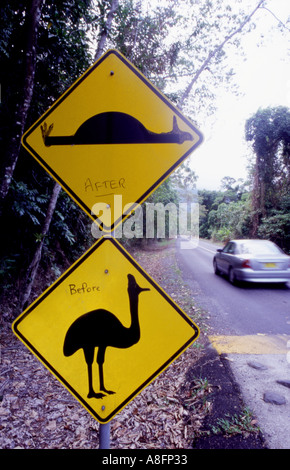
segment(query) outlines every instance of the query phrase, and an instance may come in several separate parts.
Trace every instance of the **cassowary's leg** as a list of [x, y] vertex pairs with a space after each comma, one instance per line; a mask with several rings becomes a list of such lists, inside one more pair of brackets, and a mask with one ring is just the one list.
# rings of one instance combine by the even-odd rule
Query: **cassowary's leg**
[[84, 351], [85, 358], [88, 368], [88, 373], [89, 391], [87, 397], [90, 398], [101, 398], [105, 396], [103, 393], [95, 393], [93, 388], [92, 379], [92, 365], [94, 357], [94, 348], [85, 348]]
[[105, 356], [105, 352], [106, 348], [99, 347], [99, 350], [97, 356], [97, 361], [99, 368], [99, 374], [100, 386], [100, 390], [103, 391], [108, 394], [113, 394], [116, 392], [108, 390], [104, 387], [103, 369], [103, 365]]

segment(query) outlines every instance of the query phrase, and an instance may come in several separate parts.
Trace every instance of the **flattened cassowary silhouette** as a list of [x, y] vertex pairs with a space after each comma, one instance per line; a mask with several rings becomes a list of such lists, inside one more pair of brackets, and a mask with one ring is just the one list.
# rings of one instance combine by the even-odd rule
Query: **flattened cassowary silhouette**
[[82, 124], [77, 130], [74, 135], [62, 136], [54, 136], [50, 135], [53, 129], [53, 123], [48, 127], [45, 122], [41, 128], [42, 136], [45, 146], [49, 147], [57, 145], [93, 145], [116, 144], [161, 144], [170, 143], [181, 144], [185, 141], [193, 141], [193, 136], [189, 133], [181, 130], [178, 126], [176, 116], [173, 116], [173, 126], [170, 132], [155, 133], [147, 129], [142, 123], [132, 116], [121, 112], [104, 112], [91, 117]]
[[[122, 348], [129, 348], [138, 342], [140, 338], [140, 328], [138, 314], [138, 297], [141, 292], [151, 290], [147, 288], [141, 288], [137, 283], [133, 275], [128, 274], [128, 293], [130, 306], [131, 320], [131, 325], [128, 327], [123, 326], [116, 316], [104, 309], [97, 309], [84, 314], [72, 323], [67, 332], [64, 341], [63, 352], [65, 356], [70, 356], [80, 349], [83, 349], [84, 355], [88, 370], [88, 381], [89, 387], [88, 398], [101, 398], [108, 394], [112, 394], [116, 392], [108, 390], [104, 387], [103, 366], [105, 359], [106, 347]], [[96, 393], [93, 388], [92, 371], [92, 366], [94, 358], [94, 352], [96, 347], [98, 347], [97, 360], [99, 371], [99, 384], [100, 392]]]

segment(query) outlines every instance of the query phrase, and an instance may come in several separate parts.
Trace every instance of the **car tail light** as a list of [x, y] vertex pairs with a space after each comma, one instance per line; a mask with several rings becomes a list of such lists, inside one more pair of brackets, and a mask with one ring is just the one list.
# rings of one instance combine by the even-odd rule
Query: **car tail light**
[[242, 264], [242, 268], [252, 268], [250, 260], [246, 259], [247, 260], [244, 260]]

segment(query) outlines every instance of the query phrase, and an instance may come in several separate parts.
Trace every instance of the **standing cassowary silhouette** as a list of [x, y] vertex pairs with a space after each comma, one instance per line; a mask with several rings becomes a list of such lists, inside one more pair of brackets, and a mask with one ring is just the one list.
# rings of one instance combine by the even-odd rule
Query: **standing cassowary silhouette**
[[[131, 325], [128, 327], [123, 326], [116, 316], [104, 309], [97, 309], [84, 314], [72, 323], [67, 332], [64, 341], [63, 352], [65, 356], [70, 356], [80, 349], [83, 349], [84, 355], [88, 370], [88, 381], [89, 387], [88, 398], [102, 398], [107, 394], [112, 394], [116, 392], [108, 390], [104, 387], [103, 366], [105, 359], [106, 347], [124, 348], [128, 348], [137, 343], [140, 338], [140, 330], [138, 314], [138, 297], [141, 292], [151, 290], [147, 288], [141, 288], [137, 283], [133, 275], [128, 274], [128, 290], [131, 318]], [[99, 384], [100, 392], [96, 393], [93, 388], [92, 371], [92, 366], [94, 358], [94, 352], [96, 347], [98, 347], [97, 360], [99, 371]]]

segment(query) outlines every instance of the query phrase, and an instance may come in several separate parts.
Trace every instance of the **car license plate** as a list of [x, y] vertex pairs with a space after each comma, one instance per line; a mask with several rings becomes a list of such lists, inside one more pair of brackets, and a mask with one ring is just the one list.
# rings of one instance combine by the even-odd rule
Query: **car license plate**
[[269, 263], [264, 263], [264, 267], [267, 268], [275, 268], [277, 267], [276, 263], [268, 262]]

